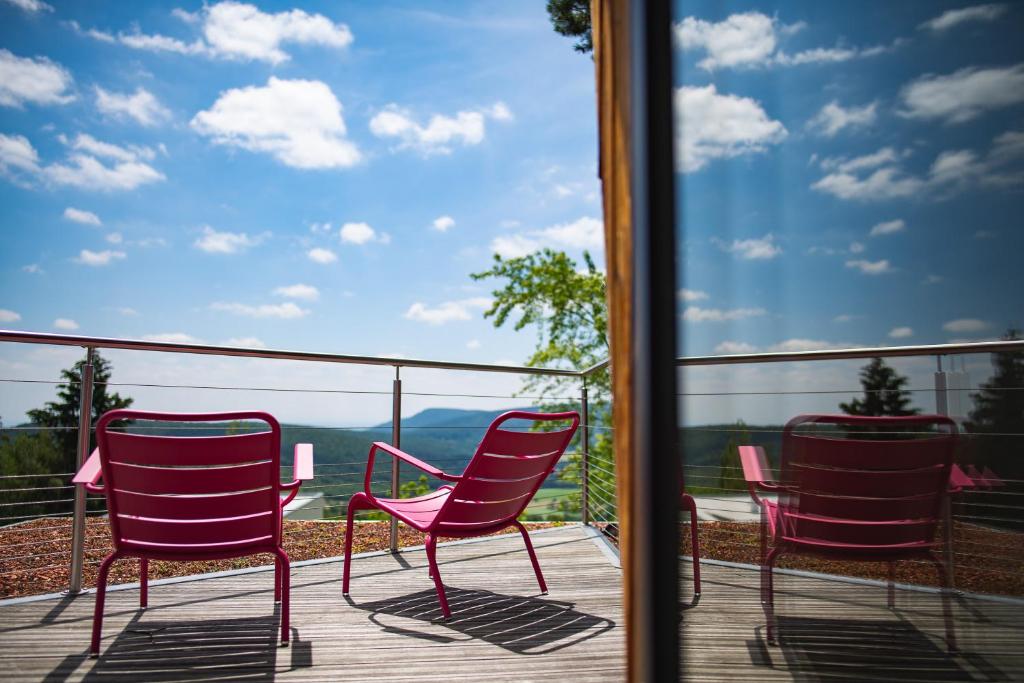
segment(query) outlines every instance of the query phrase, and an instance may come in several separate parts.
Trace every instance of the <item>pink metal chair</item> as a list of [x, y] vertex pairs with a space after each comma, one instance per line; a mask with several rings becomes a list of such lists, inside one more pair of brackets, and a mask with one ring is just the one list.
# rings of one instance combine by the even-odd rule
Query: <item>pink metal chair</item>
[[[956, 423], [944, 416], [869, 417], [842, 415], [802, 415], [791, 420], [784, 428], [779, 480], [773, 480], [762, 447], [743, 446], [738, 449], [750, 494], [761, 509], [761, 594], [767, 622], [767, 642], [775, 644], [773, 566], [783, 554], [801, 553], [843, 560], [887, 562], [889, 569], [889, 608], [894, 607], [894, 563], [899, 560], [924, 559], [934, 564], [943, 588], [942, 594], [948, 649], [957, 650], [948, 595], [950, 587], [946, 568], [935, 552], [948, 494], [957, 487], [950, 484], [957, 437]], [[758, 496], [758, 490], [776, 493], [776, 502]]]
[[[313, 478], [312, 444], [296, 444], [294, 480], [283, 485], [280, 481], [280, 425], [270, 414], [252, 411], [202, 414], [157, 413], [132, 410], [114, 410], [102, 415], [96, 426], [98, 447], [72, 480], [93, 493], [105, 494], [114, 550], [100, 563], [90, 653], [98, 657], [108, 571], [115, 560], [128, 557], [140, 559], [140, 607], [148, 606], [148, 560], [194, 561], [232, 558], [264, 553], [275, 554], [275, 602], [281, 602], [281, 641], [286, 647], [289, 640], [289, 558], [282, 546], [282, 509], [295, 496], [302, 482]], [[267, 423], [270, 431], [224, 436], [179, 437], [132, 434], [111, 430], [111, 423], [123, 420], [143, 420], [163, 422], [219, 422], [237, 420], [260, 420]]]
[[[550, 414], [510, 411], [496, 418], [487, 430], [472, 459], [460, 475], [449, 474], [383, 442], [375, 442], [369, 452], [363, 491], [353, 495], [348, 506], [343, 577], [343, 594], [349, 594], [351, 556], [354, 514], [360, 509], [380, 509], [426, 535], [425, 543], [430, 572], [444, 617], [448, 619], [451, 615], [436, 561], [436, 544], [439, 537], [463, 538], [483, 535], [515, 525], [522, 535], [542, 593], [547, 594], [547, 587], [527, 531], [517, 519], [552, 470], [572, 439], [580, 420], [577, 412], [567, 412]], [[404, 499], [377, 498], [371, 491], [371, 481], [376, 454], [379, 450], [414, 466], [432, 477], [451, 482], [426, 495]], [[501, 428], [509, 420], [531, 421], [536, 423], [569, 422], [568, 428], [555, 431], [513, 431]]]
[[689, 510], [690, 516], [690, 526], [693, 566], [694, 594], [695, 599], [701, 595], [700, 564], [700, 552], [698, 530], [698, 514], [695, 500], [690, 494], [682, 493], [680, 501], [680, 508]]

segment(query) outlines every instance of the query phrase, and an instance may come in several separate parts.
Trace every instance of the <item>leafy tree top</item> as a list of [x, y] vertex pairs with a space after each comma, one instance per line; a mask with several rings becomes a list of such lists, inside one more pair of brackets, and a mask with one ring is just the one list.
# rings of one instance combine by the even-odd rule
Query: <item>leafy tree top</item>
[[918, 408], [910, 408], [911, 396], [904, 388], [909, 381], [886, 364], [882, 358], [874, 358], [869, 364], [863, 367], [860, 373], [860, 379], [864, 394], [863, 399], [855, 398], [849, 403], [840, 403], [840, 409], [849, 415], [876, 416], [890, 416], [913, 415], [920, 413]]
[[592, 52], [593, 48], [591, 25], [590, 0], [547, 0], [547, 10], [555, 31], [564, 36], [580, 38], [573, 46], [576, 51], [584, 54]]

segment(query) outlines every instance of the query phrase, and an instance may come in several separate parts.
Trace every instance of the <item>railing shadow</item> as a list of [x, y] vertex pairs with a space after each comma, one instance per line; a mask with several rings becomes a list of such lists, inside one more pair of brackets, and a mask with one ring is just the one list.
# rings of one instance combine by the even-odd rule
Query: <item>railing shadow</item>
[[[299, 641], [296, 629], [291, 630], [292, 647], [285, 649], [280, 646], [280, 606], [276, 604], [274, 612], [266, 616], [231, 619], [185, 619], [163, 620], [147, 619], [145, 611], [138, 612], [82, 677], [82, 681], [130, 680], [149, 681], [272, 681], [283, 665], [278, 658], [290, 658], [288, 670], [313, 666], [311, 642]], [[63, 681], [86, 660], [85, 654], [68, 657], [43, 680], [49, 681]]]
[[[950, 655], [941, 641], [929, 637], [908, 621], [806, 618], [778, 616], [778, 648], [761, 645], [752, 649], [763, 653], [778, 652], [785, 658], [787, 671], [796, 681], [818, 681], [827, 679], [920, 681], [1007, 680], [1002, 672], [976, 655]], [[962, 668], [958, 659], [970, 660], [973, 673]], [[979, 670], [984, 678], [977, 678]], [[763, 666], [767, 662], [755, 662]]]
[[[453, 618], [444, 622], [434, 589], [369, 603], [359, 604], [346, 597], [351, 606], [370, 613], [369, 620], [386, 632], [439, 643], [451, 643], [477, 639], [500, 647], [516, 654], [527, 655], [546, 654], [576, 645], [608, 631], [616, 626], [614, 621], [578, 611], [572, 603], [541, 598], [505, 595], [487, 591], [460, 589], [448, 586], [447, 595]], [[429, 630], [419, 630], [412, 625], [416, 621], [433, 624]]]

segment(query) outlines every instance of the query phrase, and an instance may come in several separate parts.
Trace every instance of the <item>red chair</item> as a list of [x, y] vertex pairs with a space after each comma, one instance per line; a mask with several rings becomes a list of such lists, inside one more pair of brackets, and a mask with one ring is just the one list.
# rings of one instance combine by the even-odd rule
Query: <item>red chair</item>
[[[439, 537], [463, 538], [483, 535], [515, 525], [522, 535], [542, 593], [547, 593], [547, 588], [527, 531], [517, 519], [554, 467], [573, 437], [580, 420], [578, 413], [568, 412], [547, 414], [512, 411], [501, 415], [491, 424], [471, 460], [461, 475], [451, 475], [383, 442], [375, 442], [369, 452], [363, 491], [353, 495], [348, 505], [343, 582], [343, 594], [349, 595], [349, 586], [354, 512], [363, 509], [380, 509], [426, 535], [425, 543], [429, 567], [444, 617], [448, 619], [451, 615], [436, 561], [436, 544]], [[444, 485], [433, 492], [419, 497], [403, 499], [378, 498], [371, 492], [371, 481], [376, 454], [379, 450], [414, 466], [434, 478], [454, 482], [454, 486]], [[501, 428], [509, 420], [530, 421], [537, 423], [571, 422], [567, 428], [555, 431], [512, 431]]]
[[[762, 447], [744, 446], [738, 448], [749, 492], [761, 509], [761, 593], [766, 616], [768, 643], [775, 644], [773, 566], [783, 554], [800, 553], [842, 560], [887, 562], [889, 566], [889, 607], [893, 606], [893, 565], [898, 560], [923, 559], [934, 564], [943, 587], [942, 593], [948, 648], [955, 652], [956, 644], [948, 596], [948, 573], [935, 551], [950, 482], [957, 437], [957, 425], [945, 416], [868, 417], [841, 415], [800, 415], [784, 427], [779, 480], [773, 480]], [[758, 495], [758, 490], [777, 493], [777, 501], [766, 500]]]
[[[108, 573], [113, 562], [126, 556], [140, 559], [140, 607], [148, 605], [148, 560], [190, 561], [224, 559], [264, 553], [275, 554], [275, 602], [281, 602], [281, 641], [286, 647], [289, 640], [289, 558], [282, 546], [282, 507], [295, 496], [302, 481], [313, 478], [312, 444], [296, 444], [294, 480], [284, 485], [280, 481], [280, 427], [275, 418], [265, 412], [242, 412], [195, 414], [156, 413], [132, 410], [114, 410], [102, 415], [96, 426], [98, 446], [72, 481], [84, 485], [89, 492], [106, 494], [114, 550], [100, 563], [90, 655], [98, 657]], [[236, 420], [264, 420], [270, 431], [224, 436], [152, 436], [113, 431], [110, 423], [122, 420], [142, 420], [164, 422], [220, 422]]]
[[680, 509], [685, 509], [689, 511], [690, 515], [690, 526], [693, 566], [694, 594], [695, 599], [701, 595], [700, 564], [700, 554], [698, 530], [698, 514], [695, 500], [690, 494], [682, 493], [680, 501]]

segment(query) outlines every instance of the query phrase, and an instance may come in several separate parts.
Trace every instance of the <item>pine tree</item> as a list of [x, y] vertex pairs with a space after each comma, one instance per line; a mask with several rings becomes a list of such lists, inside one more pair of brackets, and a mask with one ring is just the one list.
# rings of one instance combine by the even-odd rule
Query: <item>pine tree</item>
[[[57, 400], [46, 403], [45, 407], [28, 411], [27, 416], [36, 426], [53, 429], [53, 438], [62, 456], [62, 471], [69, 472], [77, 470], [77, 453], [80, 391], [82, 372], [86, 361], [82, 360], [61, 373], [65, 383], [57, 385]], [[93, 387], [91, 419], [93, 423], [107, 411], [129, 407], [133, 400], [107, 391], [113, 367], [97, 351], [94, 355]], [[94, 436], [90, 443], [90, 452], [95, 446]]]
[[[1016, 351], [992, 353], [993, 375], [989, 381], [980, 385], [980, 391], [972, 396], [974, 407], [965, 426], [969, 433], [989, 435], [975, 441], [977, 446], [978, 465], [987, 465], [1002, 478], [1019, 479], [1024, 472], [1024, 468], [1018, 455], [1021, 439], [1024, 434], [1024, 352]], [[1012, 328], [1003, 336], [1004, 340], [1021, 340], [1021, 330]]]
[[865, 416], [898, 416], [919, 414], [919, 409], [909, 407], [911, 400], [910, 393], [904, 389], [909, 379], [900, 375], [885, 363], [882, 358], [876, 357], [860, 371], [860, 379], [864, 392], [864, 399], [855, 398], [849, 403], [840, 403], [840, 409], [847, 414]]

